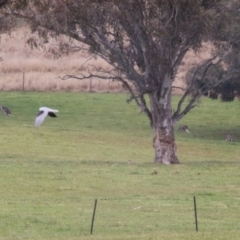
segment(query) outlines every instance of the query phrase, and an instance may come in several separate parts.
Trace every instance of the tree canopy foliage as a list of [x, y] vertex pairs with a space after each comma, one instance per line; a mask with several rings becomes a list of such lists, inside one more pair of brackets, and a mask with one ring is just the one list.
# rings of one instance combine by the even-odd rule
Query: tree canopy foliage
[[15, 25], [15, 21], [14, 20], [11, 16], [3, 14], [1, 14], [1, 9], [5, 8], [7, 6], [8, 0], [0, 0], [0, 33], [5, 32], [9, 30]]
[[[207, 69], [205, 72], [204, 69], [200, 69], [195, 76], [196, 80], [196, 87], [193, 91], [200, 87], [203, 91], [203, 94], [208, 96], [213, 99], [218, 99], [219, 97], [224, 101], [233, 101], [236, 97], [240, 97], [240, 31], [239, 27], [240, 21], [240, 2], [233, 0], [231, 1], [222, 1], [222, 7], [223, 11], [220, 14], [222, 18], [219, 22], [216, 22], [216, 24], [209, 36], [212, 36], [208, 39], [215, 44], [215, 52], [220, 51], [224, 51], [224, 57], [221, 59], [220, 64], [215, 65], [211, 68]], [[218, 85], [213, 88], [209, 88], [210, 79], [215, 79], [213, 78], [220, 80]], [[197, 67], [193, 67], [188, 74], [187, 79], [190, 84], [192, 76]]]

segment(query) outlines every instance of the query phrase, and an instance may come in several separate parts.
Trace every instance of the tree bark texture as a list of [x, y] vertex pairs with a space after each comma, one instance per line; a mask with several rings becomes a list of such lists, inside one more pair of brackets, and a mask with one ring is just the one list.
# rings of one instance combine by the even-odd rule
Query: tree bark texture
[[150, 95], [150, 101], [151, 109], [153, 120], [153, 127], [152, 125], [154, 135], [153, 142], [153, 146], [155, 150], [155, 157], [154, 162], [158, 163], [171, 164], [178, 164], [179, 162], [176, 152], [177, 148], [176, 147], [172, 117], [171, 96], [171, 88], [169, 89], [166, 85], [159, 95], [156, 93]]

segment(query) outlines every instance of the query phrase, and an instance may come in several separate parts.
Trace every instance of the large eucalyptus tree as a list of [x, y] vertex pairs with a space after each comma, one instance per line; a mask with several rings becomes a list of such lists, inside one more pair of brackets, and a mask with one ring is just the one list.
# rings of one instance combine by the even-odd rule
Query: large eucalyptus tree
[[[217, 26], [224, 21], [227, 11], [232, 5], [220, 0], [17, 0], [12, 2], [5, 11], [8, 14], [24, 18], [29, 22], [33, 31], [37, 31], [45, 43], [49, 38], [64, 35], [88, 47], [90, 53], [98, 55], [112, 66], [112, 70], [96, 69], [92, 68], [88, 75], [80, 75], [76, 76], [68, 75], [64, 78], [74, 78], [83, 79], [93, 77], [97, 77], [121, 82], [130, 94], [129, 100], [135, 101], [141, 111], [145, 113], [149, 120], [153, 133], [153, 144], [155, 151], [155, 162], [169, 164], [180, 163], [176, 153], [176, 148], [174, 132], [174, 124], [190, 111], [195, 105], [196, 100], [210, 89], [216, 86], [227, 78], [227, 75], [222, 75], [221, 79], [215, 78], [208, 79], [207, 84], [199, 85], [198, 81], [202, 79], [210, 69], [220, 64], [226, 53], [230, 51], [227, 42], [215, 38], [213, 32], [218, 31]], [[200, 64], [190, 78], [190, 82], [174, 112], [172, 108], [172, 88], [181, 63], [187, 52], [191, 49], [198, 50], [203, 42], [209, 40], [215, 43], [217, 47], [211, 58]], [[63, 50], [69, 49], [69, 45], [61, 44]]]

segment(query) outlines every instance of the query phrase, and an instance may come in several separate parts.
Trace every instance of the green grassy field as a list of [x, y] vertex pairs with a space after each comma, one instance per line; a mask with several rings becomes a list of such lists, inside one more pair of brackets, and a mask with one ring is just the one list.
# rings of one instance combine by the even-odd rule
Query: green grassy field
[[[10, 108], [13, 114], [11, 118], [0, 113], [0, 165], [0, 239], [142, 239], [210, 239], [238, 239], [240, 226], [239, 216], [240, 212], [240, 105], [238, 101], [231, 103], [223, 103], [206, 99], [201, 100], [196, 108], [177, 124], [176, 129], [181, 124], [188, 124], [191, 134], [176, 131], [178, 154], [181, 164], [170, 166], [153, 164], [152, 133], [147, 119], [134, 104], [126, 104], [126, 94], [48, 93], [25, 93], [1, 92], [1, 104]], [[48, 118], [40, 128], [34, 128], [35, 117], [40, 106], [46, 106], [60, 110], [57, 119]], [[193, 196], [196, 196], [198, 213], [199, 231], [195, 231], [193, 204]], [[92, 213], [95, 199], [98, 199], [93, 235], [90, 235]], [[226, 133], [234, 133], [236, 142], [225, 142]], [[174, 107], [179, 97], [174, 97]]]

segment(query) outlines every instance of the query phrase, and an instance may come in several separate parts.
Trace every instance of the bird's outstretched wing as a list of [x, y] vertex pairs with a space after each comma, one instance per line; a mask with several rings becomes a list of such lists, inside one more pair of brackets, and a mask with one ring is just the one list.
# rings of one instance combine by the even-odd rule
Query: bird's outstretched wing
[[43, 111], [39, 111], [39, 114], [38, 112], [37, 117], [43, 114], [45, 112]]
[[51, 117], [57, 117], [57, 115], [53, 112], [48, 112], [48, 115]]
[[43, 111], [39, 111], [39, 113], [37, 115], [35, 122], [35, 127], [37, 127], [41, 125], [46, 117], [48, 113], [49, 112]]

